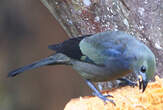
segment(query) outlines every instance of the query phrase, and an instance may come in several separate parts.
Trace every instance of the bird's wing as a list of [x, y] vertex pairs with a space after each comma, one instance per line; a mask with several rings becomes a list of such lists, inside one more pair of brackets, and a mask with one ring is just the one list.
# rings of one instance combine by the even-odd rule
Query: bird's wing
[[74, 59], [79, 60], [82, 58], [80, 57], [85, 58], [81, 56], [83, 56], [83, 53], [82, 55], [81, 51], [79, 47], [79, 44], [80, 42], [83, 38], [91, 36], [92, 35], [86, 35], [79, 37], [75, 37], [67, 40], [61, 43], [52, 45], [49, 45], [48, 48], [52, 50], [56, 51], [56, 53], [62, 53], [69, 57]]
[[83, 39], [84, 40], [81, 40], [80, 44], [79, 44], [81, 52], [91, 60], [95, 63], [98, 64], [106, 64], [104, 63], [106, 60], [113, 59], [117, 59], [118, 57], [122, 57], [122, 56], [125, 51], [127, 44], [127, 42], [131, 42], [129, 40], [133, 39], [132, 38], [131, 36], [123, 32], [119, 31], [114, 31], [112, 32], [109, 31], [105, 32], [99, 33]]

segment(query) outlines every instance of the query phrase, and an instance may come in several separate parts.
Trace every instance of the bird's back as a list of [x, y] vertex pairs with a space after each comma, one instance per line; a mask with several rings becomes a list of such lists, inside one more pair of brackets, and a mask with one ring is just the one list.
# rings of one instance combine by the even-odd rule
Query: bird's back
[[94, 35], [90, 37], [84, 38], [80, 43], [80, 47], [82, 54], [86, 55], [87, 56], [98, 64], [104, 63], [106, 60], [107, 59], [116, 59], [121, 57], [125, 57], [127, 55], [128, 49], [137, 47], [139, 45], [139, 41], [138, 41], [133, 37], [132, 36], [120, 31], [112, 31], [114, 32], [106, 31], [108, 32], [99, 33]]

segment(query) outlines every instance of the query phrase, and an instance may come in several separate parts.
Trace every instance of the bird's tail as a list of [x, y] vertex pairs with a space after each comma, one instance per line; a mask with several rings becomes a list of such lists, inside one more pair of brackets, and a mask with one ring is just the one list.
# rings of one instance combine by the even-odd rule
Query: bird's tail
[[70, 58], [66, 56], [65, 55], [60, 53], [56, 53], [56, 54], [50, 56], [39, 61], [33, 63], [29, 65], [27, 65], [23, 67], [21, 67], [15, 70], [11, 71], [8, 75], [8, 77], [13, 77], [27, 70], [29, 70], [40, 67], [45, 65], [49, 65], [62, 64], [68, 64], [70, 60]]

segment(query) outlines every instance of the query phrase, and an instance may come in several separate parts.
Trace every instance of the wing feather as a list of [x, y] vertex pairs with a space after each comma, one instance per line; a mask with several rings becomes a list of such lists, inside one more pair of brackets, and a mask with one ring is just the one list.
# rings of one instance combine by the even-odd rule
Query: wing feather
[[117, 57], [122, 57], [127, 45], [126, 42], [130, 42], [130, 40], [133, 40], [133, 37], [123, 32], [119, 31], [106, 31], [108, 32], [104, 32], [93, 35], [90, 37], [85, 38], [80, 42], [79, 46], [82, 53], [83, 54], [87, 56], [94, 62], [97, 64], [102, 64], [108, 59], [117, 59]]

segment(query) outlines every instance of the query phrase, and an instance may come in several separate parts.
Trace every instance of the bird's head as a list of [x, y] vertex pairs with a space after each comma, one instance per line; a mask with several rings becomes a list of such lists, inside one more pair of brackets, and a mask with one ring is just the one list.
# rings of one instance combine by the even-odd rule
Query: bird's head
[[154, 74], [156, 69], [156, 65], [155, 56], [151, 50], [147, 47], [145, 45], [145, 47], [140, 49], [139, 47], [138, 55], [139, 53], [137, 60], [134, 65], [134, 73], [136, 73], [137, 78], [139, 82], [139, 89], [142, 89], [142, 92], [144, 92], [150, 79], [152, 78]]

